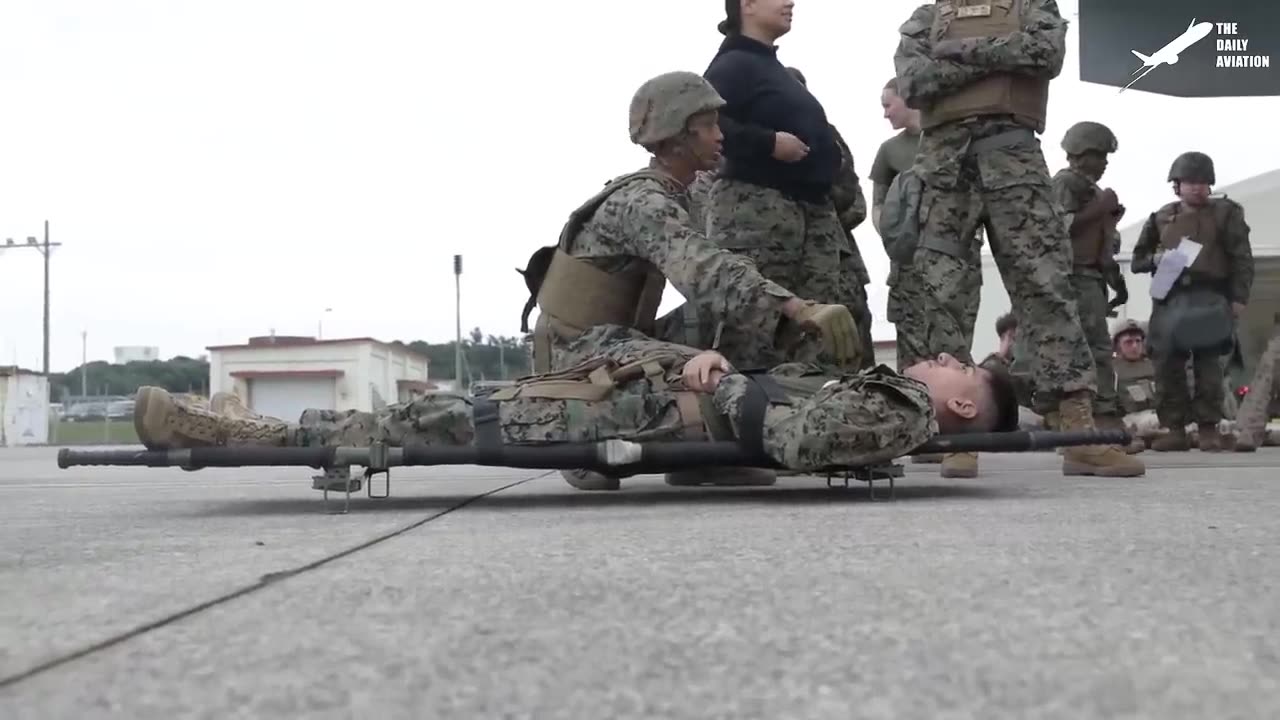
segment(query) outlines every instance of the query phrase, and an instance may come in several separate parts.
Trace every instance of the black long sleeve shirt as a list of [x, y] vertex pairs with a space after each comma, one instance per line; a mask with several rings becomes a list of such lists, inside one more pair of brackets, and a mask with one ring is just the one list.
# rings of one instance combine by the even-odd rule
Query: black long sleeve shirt
[[[776, 189], [795, 198], [814, 202], [825, 202], [841, 166], [841, 156], [823, 107], [807, 88], [796, 80], [776, 57], [777, 49], [741, 35], [731, 35], [723, 42], [704, 75], [727, 102], [720, 112], [720, 127], [725, 137], [722, 176]], [[809, 146], [810, 153], [800, 162], [788, 163], [772, 158], [776, 132], [790, 132]]]

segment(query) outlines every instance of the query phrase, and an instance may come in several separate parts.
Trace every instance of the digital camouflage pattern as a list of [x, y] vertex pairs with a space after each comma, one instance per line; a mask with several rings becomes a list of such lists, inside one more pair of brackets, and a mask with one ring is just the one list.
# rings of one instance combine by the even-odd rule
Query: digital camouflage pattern
[[962, 257], [921, 248], [912, 263], [898, 268], [896, 292], [899, 298], [897, 329], [897, 359], [899, 370], [944, 351], [965, 362], [972, 362], [971, 353], [980, 303], [982, 282], [981, 246], [976, 234]]
[[[1006, 116], [980, 116], [950, 122], [931, 129], [923, 135], [916, 164], [925, 183], [920, 248], [913, 264], [932, 268], [948, 243], [955, 274], [981, 272], [960, 260], [964, 251], [954, 239], [971, 237], [984, 215], [989, 233], [987, 239], [1013, 304], [1019, 309], [1020, 335], [1031, 353], [1037, 395], [1052, 399], [1082, 391], [1096, 392], [1096, 375], [1092, 355], [1080, 324], [1068, 279], [1072, 262], [1071, 242], [1052, 196], [1050, 177], [1041, 147], [1031, 130]], [[993, 42], [991, 38], [946, 39], [934, 45], [930, 36], [937, 5], [921, 5], [902, 26], [894, 61], [901, 95], [909, 107], [921, 109], [987, 75], [1016, 68], [1018, 72], [1054, 79], [1063, 69], [1067, 26], [1053, 0], [1024, 0], [1023, 30], [1008, 42]], [[959, 301], [960, 280], [930, 276], [925, 286], [939, 298], [944, 307], [929, 316], [928, 341], [957, 345], [965, 335]], [[1025, 133], [1025, 139], [980, 153], [970, 153], [971, 142], [1013, 132]]]
[[[763, 276], [803, 297], [822, 303], [844, 304], [854, 297], [841, 262], [841, 254], [849, 245], [831, 202], [821, 204], [792, 199], [774, 189], [721, 177], [713, 183], [708, 200], [708, 232], [710, 239], [721, 247], [750, 260]], [[741, 322], [724, 322], [717, 349], [737, 367], [768, 367], [790, 361], [817, 360], [812, 354], [816, 346], [799, 336], [777, 338], [776, 342], [765, 342], [759, 327], [754, 327], [745, 319]], [[699, 304], [698, 313], [703, 324], [715, 316]]]
[[1245, 396], [1237, 412], [1236, 421], [1240, 449], [1248, 449], [1266, 445], [1273, 445], [1268, 428], [1272, 403], [1280, 388], [1280, 361], [1280, 325], [1259, 358], [1250, 386], [1250, 391]]
[[[1119, 417], [1121, 412], [1116, 395], [1116, 380], [1113, 358], [1114, 349], [1107, 316], [1109, 312], [1106, 280], [1100, 266], [1094, 267], [1073, 263], [1070, 285], [1085, 338], [1092, 352], [1096, 370], [1097, 394], [1094, 403], [1095, 415], [1107, 417]], [[1052, 179], [1053, 198], [1062, 214], [1064, 225], [1069, 230], [1077, 214], [1103, 191], [1094, 180], [1074, 168], [1067, 167], [1057, 172]], [[1109, 237], [1105, 247], [1100, 250], [1103, 265], [1113, 265], [1112, 248], [1119, 240], [1119, 234], [1114, 225], [1108, 225]], [[1106, 138], [1072, 138], [1070, 131], [1063, 144], [1078, 150], [1082, 147], [1091, 149]], [[1086, 126], [1081, 132], [1092, 130], [1097, 134], [1099, 130]], [[1076, 131], [1083, 123], [1071, 128]]]
[[866, 201], [860, 183], [851, 149], [833, 125], [832, 130], [841, 152], [842, 162], [831, 192], [833, 202], [839, 222], [845, 233], [846, 242], [840, 253], [840, 262], [844, 275], [845, 294], [839, 299], [854, 316], [863, 345], [868, 350], [864, 355], [864, 367], [874, 365], [871, 327], [874, 320], [870, 312], [866, 287], [871, 280], [853, 230], [865, 220], [867, 213]]
[[684, 71], [677, 71], [662, 74], [646, 81], [634, 94], [629, 108], [629, 131], [631, 142], [642, 146], [649, 147], [682, 134], [686, 131], [689, 118], [697, 114], [720, 109], [727, 103], [706, 79], [695, 73]]
[[[688, 211], [686, 187], [674, 180], [641, 179], [627, 184], [608, 197], [573, 240], [568, 254], [608, 272], [623, 272], [640, 262], [655, 266], [686, 299], [697, 302], [703, 316], [735, 326], [742, 341], [770, 345], [780, 326], [800, 330], [782, 315], [782, 304], [794, 294], [761, 274], [748, 259], [719, 248], [693, 227]], [[553, 327], [550, 368], [565, 368], [563, 356], [573, 338], [556, 334]]]
[[[766, 410], [763, 430], [764, 448], [769, 457], [793, 470], [815, 470], [829, 465], [866, 466], [903, 456], [938, 432], [927, 386], [882, 368], [829, 377], [818, 367], [791, 364], [771, 369], [770, 374], [779, 379], [805, 378], [814, 390], [798, 390], [789, 386], [787, 403], [772, 402]], [[519, 398], [497, 402], [503, 442], [520, 446], [619, 439], [642, 441], [701, 441], [706, 438], [691, 435], [682, 422], [675, 394], [683, 389], [680, 373], [684, 363], [700, 351], [650, 339], [634, 330], [617, 326], [598, 326], [585, 333], [575, 349], [580, 356], [594, 350], [619, 364], [663, 354], [674, 358], [661, 379], [644, 376], [616, 385], [608, 398], [598, 401]], [[296, 424], [274, 419], [221, 416], [218, 435], [231, 445], [348, 446], [365, 447], [376, 441], [398, 446], [416, 443], [457, 446], [472, 445], [476, 439], [471, 398], [450, 394], [431, 394], [373, 412], [307, 409]], [[737, 373], [725, 376], [712, 395], [712, 403], [739, 436], [749, 378]], [[177, 416], [180, 424], [211, 412], [205, 408], [189, 408]]]

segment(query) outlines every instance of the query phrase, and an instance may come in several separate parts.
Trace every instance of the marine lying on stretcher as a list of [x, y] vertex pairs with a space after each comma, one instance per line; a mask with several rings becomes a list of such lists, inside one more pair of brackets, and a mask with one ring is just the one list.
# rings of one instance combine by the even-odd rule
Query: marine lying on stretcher
[[1018, 411], [1010, 380], [1003, 373], [966, 365], [947, 355], [909, 367], [900, 374], [882, 366], [855, 373], [831, 374], [814, 365], [786, 364], [759, 373], [736, 371], [720, 354], [661, 342], [620, 326], [598, 326], [577, 341], [605, 351], [572, 370], [526, 378], [483, 399], [435, 393], [373, 412], [307, 409], [295, 423], [261, 416], [246, 410], [233, 396], [217, 393], [208, 406], [180, 403], [162, 388], [146, 387], [138, 391], [134, 421], [142, 444], [153, 450], [215, 446], [366, 447], [375, 442], [483, 447], [487, 444], [533, 445], [618, 439], [638, 441], [690, 441], [755, 439], [769, 458], [787, 468], [809, 472], [833, 466], [868, 466], [907, 454], [935, 435], [1015, 431]]

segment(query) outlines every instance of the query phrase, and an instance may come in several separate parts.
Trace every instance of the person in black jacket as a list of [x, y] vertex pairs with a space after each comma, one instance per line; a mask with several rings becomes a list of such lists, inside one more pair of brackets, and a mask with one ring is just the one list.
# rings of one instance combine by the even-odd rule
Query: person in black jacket
[[[726, 37], [704, 75], [726, 101], [718, 119], [724, 136], [722, 165], [709, 193], [706, 206], [708, 236], [721, 246], [752, 258], [762, 275], [819, 302], [836, 303], [859, 293], [845, 285], [858, 282], [841, 271], [841, 251], [848, 243], [833, 204], [832, 189], [841, 170], [842, 154], [822, 105], [778, 59], [775, 41], [790, 31], [793, 0], [726, 0], [726, 20], [719, 25]], [[814, 345], [781, 338], [771, 347], [761, 347], [726, 322], [716, 348], [739, 367], [769, 366], [780, 362], [815, 359], [805, 356]]]

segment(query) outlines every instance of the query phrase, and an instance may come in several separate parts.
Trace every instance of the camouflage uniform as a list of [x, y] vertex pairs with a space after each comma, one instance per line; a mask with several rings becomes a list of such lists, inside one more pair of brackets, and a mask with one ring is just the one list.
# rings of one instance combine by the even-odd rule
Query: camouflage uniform
[[[888, 284], [887, 319], [896, 325], [898, 364], [899, 370], [931, 356], [927, 319], [932, 298], [924, 292], [920, 282], [910, 274], [910, 267], [903, 268], [891, 257]], [[882, 144], [873, 163], [870, 177], [873, 182], [873, 209], [879, 210], [895, 177], [913, 164], [921, 135], [904, 130]], [[939, 343], [943, 346], [963, 346], [970, 354], [979, 310], [982, 283], [981, 256], [982, 237], [980, 230], [974, 233], [973, 242], [965, 259], [968, 269], [958, 288], [959, 313], [963, 337], [963, 342]], [[968, 356], [956, 354], [959, 359]]]
[[1268, 421], [1272, 413], [1275, 398], [1280, 395], [1280, 331], [1273, 336], [1260, 357], [1249, 390], [1239, 408], [1236, 422], [1238, 436], [1236, 446], [1237, 451], [1251, 451], [1262, 445], [1273, 446], [1280, 444], [1280, 429], [1273, 431], [1268, 428]]
[[851, 149], [836, 128], [832, 125], [832, 132], [841, 152], [841, 168], [832, 189], [832, 199], [846, 242], [840, 253], [840, 263], [844, 278], [842, 302], [850, 310], [858, 324], [859, 336], [867, 351], [863, 356], [863, 368], [874, 366], [872, 328], [873, 318], [869, 308], [867, 287], [870, 283], [870, 276], [852, 231], [866, 219], [867, 208]]
[[[579, 355], [596, 350], [590, 365], [549, 376], [533, 376], [480, 401], [452, 394], [431, 394], [377, 411], [306, 410], [297, 424], [269, 418], [213, 413], [201, 407], [178, 405], [158, 387], [141, 392], [138, 407], [141, 440], [151, 448], [164, 445], [366, 446], [379, 441], [395, 446], [418, 444], [454, 446], [539, 445], [619, 439], [638, 441], [677, 441], [734, 440], [751, 433], [743, 429], [753, 378], [738, 372], [724, 376], [712, 394], [686, 392], [682, 386], [681, 369], [699, 350], [653, 340], [634, 330], [618, 326], [596, 326], [574, 343]], [[818, 367], [793, 363], [770, 369], [763, 423], [763, 449], [770, 459], [792, 470], [813, 471], [829, 466], [866, 466], [904, 455], [938, 432], [927, 386], [881, 367], [844, 375], [827, 375]], [[613, 386], [602, 385], [598, 370], [612, 371]]]
[[[725, 131], [724, 166], [708, 192], [708, 237], [720, 246], [752, 260], [762, 275], [803, 296], [825, 303], [859, 303], [859, 293], [848, 285], [858, 281], [845, 274], [851, 247], [832, 200], [833, 183], [839, 172], [839, 148], [820, 102], [808, 90], [801, 74], [778, 63], [775, 49], [732, 32], [704, 73], [728, 102], [719, 117]], [[743, 324], [724, 324], [717, 335], [717, 348], [736, 367], [767, 367], [787, 361], [816, 360], [812, 343], [761, 343], [758, 330]], [[785, 121], [795, 123], [796, 136], [813, 145], [809, 156], [793, 164], [776, 160], [770, 155], [779, 125], [765, 127], [752, 111], [764, 107], [786, 112]], [[736, 141], [743, 128], [759, 139], [751, 147]], [[744, 68], [759, 73], [760, 86], [745, 82]], [[851, 312], [855, 319], [870, 316], [865, 307]], [[709, 315], [699, 306], [699, 317]]]
[[[985, 11], [960, 15], [952, 1], [918, 6], [901, 28], [895, 63], [900, 94], [909, 107], [921, 110], [922, 141], [915, 165], [925, 186], [919, 216], [920, 240], [913, 260], [925, 290], [941, 306], [925, 319], [929, 352], [964, 350], [963, 306], [960, 300], [966, 276], [981, 271], [965, 261], [967, 241], [981, 223], [1019, 319], [1022, 346], [1034, 354], [1036, 393], [1058, 401], [1060, 423], [1065, 430], [1093, 430], [1091, 395], [1097, 392], [1094, 363], [1069, 288], [1071, 248], [1062, 218], [1052, 199], [1050, 178], [1037, 135], [1044, 130], [1049, 82], [1062, 71], [1067, 25], [1053, 0], [1015, 0], [1011, 3], [971, 6]], [[1065, 449], [1063, 474], [1141, 475], [1146, 467], [1114, 446]]]
[[[585, 350], [576, 340], [592, 326], [621, 323], [652, 336], [660, 330], [656, 314], [667, 280], [691, 302], [697, 302], [703, 318], [713, 318], [739, 330], [736, 335], [762, 345], [781, 343], [809, 344], [802, 326], [843, 337], [833, 348], [837, 355], [848, 355], [857, 329], [845, 307], [809, 305], [795, 321], [784, 316], [783, 307], [793, 294], [760, 274], [749, 260], [710, 244], [689, 216], [687, 186], [663, 170], [656, 156], [648, 169], [616, 178], [570, 215], [557, 245], [539, 249], [523, 273], [531, 293], [525, 320], [535, 299], [541, 311], [534, 332], [534, 365], [537, 372], [559, 370], [577, 364]], [[690, 72], [665, 73], [644, 83], [633, 96], [630, 112], [630, 136], [634, 143], [652, 149], [680, 139], [688, 130], [691, 117], [723, 107], [724, 99], [701, 77]], [[618, 479], [574, 471], [565, 474], [567, 481], [581, 489], [616, 489]]]
[[[1115, 371], [1112, 363], [1113, 347], [1107, 317], [1109, 312], [1105, 272], [1115, 273], [1114, 248], [1119, 238], [1115, 217], [1108, 216], [1090, 220], [1076, 221], [1103, 192], [1098, 184], [1073, 164], [1055, 174], [1052, 180], [1053, 197], [1059, 208], [1072, 242], [1074, 261], [1070, 282], [1085, 337], [1092, 349], [1097, 375], [1097, 394], [1093, 408], [1095, 415], [1113, 428], [1120, 426], [1120, 409], [1117, 404]], [[1075, 162], [1087, 153], [1097, 153], [1104, 157], [1118, 149], [1118, 142], [1109, 128], [1098, 123], [1082, 122], [1072, 126], [1063, 137], [1062, 146], [1070, 161]]]
[[[1192, 208], [1179, 201], [1166, 204], [1148, 218], [1136, 243], [1131, 264], [1132, 271], [1154, 273], [1164, 250], [1176, 247], [1185, 236], [1203, 247], [1192, 265], [1183, 273], [1163, 300], [1153, 299], [1149, 348], [1157, 370], [1157, 410], [1161, 425], [1170, 429], [1170, 434], [1152, 444], [1153, 450], [1186, 450], [1190, 445], [1184, 426], [1193, 421], [1199, 426], [1199, 448], [1208, 451], [1221, 450], [1224, 443], [1216, 428], [1223, 418], [1225, 378], [1222, 354], [1215, 348], [1186, 353], [1172, 348], [1168, 331], [1162, 330], [1170, 321], [1165, 309], [1181, 294], [1208, 290], [1205, 301], [1214, 296], [1218, 302], [1248, 304], [1254, 271], [1248, 227], [1242, 206], [1228, 199], [1211, 197], [1206, 207]], [[1175, 159], [1167, 178], [1172, 182], [1199, 182], [1212, 185], [1216, 180], [1212, 159], [1202, 153], [1188, 152]], [[1185, 368], [1189, 359], [1193, 365], [1195, 393], [1191, 398]]]

